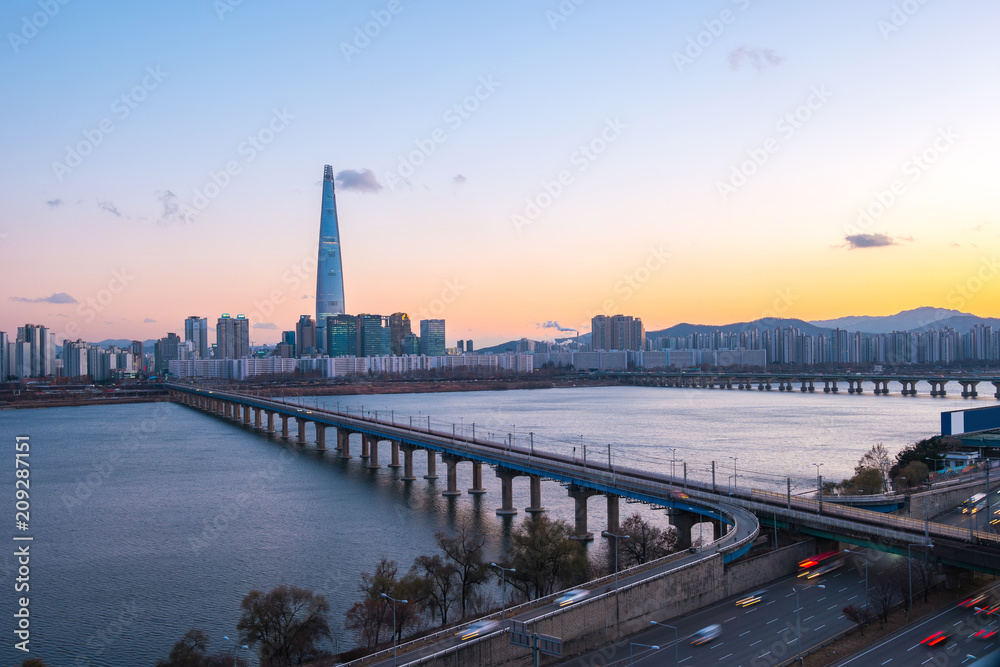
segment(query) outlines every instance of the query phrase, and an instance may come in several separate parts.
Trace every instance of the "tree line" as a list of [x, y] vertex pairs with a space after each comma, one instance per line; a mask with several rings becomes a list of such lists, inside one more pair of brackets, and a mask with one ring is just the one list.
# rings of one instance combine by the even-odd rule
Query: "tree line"
[[918, 487], [926, 483], [930, 476], [930, 469], [954, 443], [954, 438], [934, 436], [905, 447], [892, 458], [883, 443], [877, 443], [861, 456], [854, 470], [853, 476], [838, 483], [832, 482], [824, 483], [823, 488], [824, 493], [847, 494], [880, 494], [890, 490], [895, 483], [897, 488], [911, 488]]

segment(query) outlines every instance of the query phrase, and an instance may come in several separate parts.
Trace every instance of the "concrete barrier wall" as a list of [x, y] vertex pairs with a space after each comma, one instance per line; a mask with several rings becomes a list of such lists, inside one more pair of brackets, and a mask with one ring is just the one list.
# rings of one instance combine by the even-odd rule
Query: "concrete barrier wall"
[[[900, 514], [922, 520], [929, 514], [931, 519], [941, 513], [956, 507], [971, 496], [977, 493], [984, 493], [986, 489], [985, 480], [971, 483], [940, 491], [931, 491], [910, 496], [908, 509], [901, 510]], [[997, 488], [997, 483], [991, 481], [991, 488]]]
[[[622, 641], [633, 634], [649, 628], [651, 620], [666, 623], [731, 596], [764, 587], [767, 583], [794, 572], [799, 561], [817, 551], [817, 542], [810, 540], [753, 558], [739, 560], [724, 567], [721, 556], [715, 556], [619, 592], [593, 597], [529, 626], [531, 631], [563, 638], [563, 658], [544, 658], [540, 664], [552, 664], [565, 660], [567, 656], [577, 655]], [[532, 666], [531, 650], [510, 644], [507, 634], [494, 638], [477, 642], [421, 664], [430, 667], [443, 667], [475, 665], [483, 667]], [[596, 667], [605, 664], [598, 656], [591, 661], [580, 662], [581, 667]]]

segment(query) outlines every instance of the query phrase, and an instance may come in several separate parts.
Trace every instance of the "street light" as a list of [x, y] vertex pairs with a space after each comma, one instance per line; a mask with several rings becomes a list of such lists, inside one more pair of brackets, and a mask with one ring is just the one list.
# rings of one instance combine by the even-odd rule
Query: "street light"
[[[801, 635], [800, 610], [801, 608], [799, 602], [799, 590], [794, 585], [792, 588], [796, 595], [796, 610], [797, 624], [796, 629], [797, 639], [799, 643], [797, 646], [797, 659], [801, 665], [802, 638]], [[825, 585], [818, 584], [810, 587], [825, 588]], [[800, 586], [799, 588], [806, 587], [804, 586]]]
[[735, 483], [734, 482], [734, 478], [741, 477], [744, 475], [740, 474], [738, 475], [732, 475], [728, 476], [729, 486], [729, 495], [733, 495]]
[[648, 648], [654, 650], [658, 650], [661, 648], [656, 645], [650, 645], [634, 642], [630, 642], [630, 667], [633, 663], [633, 646], [639, 646]]
[[381, 593], [381, 596], [389, 600], [393, 603], [393, 665], [395, 667], [396, 663], [396, 614], [395, 616], [396, 603], [408, 604], [408, 600], [399, 600], [391, 597], [384, 593]]
[[737, 471], [737, 463], [738, 457], [730, 456], [728, 457], [734, 461], [734, 476], [736, 475]]
[[610, 537], [615, 538], [615, 582], [616, 594], [617, 596], [618, 578], [618, 548], [617, 541], [620, 537], [620, 539], [628, 539], [631, 537], [628, 535], [619, 535], [612, 533], [608, 531], [605, 531], [604, 534]]
[[654, 621], [650, 621], [651, 624], [673, 629], [675, 633], [675, 667], [679, 664], [678, 661], [678, 652], [679, 640], [678, 629], [674, 626]]
[[501, 571], [502, 583], [502, 604], [501, 627], [502, 630], [505, 625], [505, 602], [506, 598], [505, 593], [505, 572], [516, 572], [516, 568], [505, 568], [496, 564], [491, 562], [490, 565]]
[[816, 467], [817, 473], [817, 493], [819, 505], [819, 512], [822, 513], [822, 485], [819, 470], [823, 463], [812, 463]]
[[671, 477], [672, 479], [675, 475], [676, 448], [672, 447], [667, 448], [672, 452], [671, 465]]
[[[238, 644], [232, 640], [228, 636], [224, 636], [223, 639], [234, 646], [236, 648], [242, 649], [249, 650], [249, 646], [243, 645]], [[234, 656], [234, 664], [236, 663], [235, 654]], [[249, 660], [248, 663], [249, 665]]]
[[863, 556], [865, 559], [865, 578], [866, 600], [865, 606], [868, 607], [869, 603], [868, 578], [868, 556], [866, 553], [858, 551], [853, 551], [849, 549], [844, 549], [844, 553], [850, 553]]

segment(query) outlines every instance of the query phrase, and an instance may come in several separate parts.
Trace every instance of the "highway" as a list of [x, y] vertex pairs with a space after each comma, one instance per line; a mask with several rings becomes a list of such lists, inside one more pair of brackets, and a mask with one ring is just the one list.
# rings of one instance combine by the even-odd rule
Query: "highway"
[[[747, 594], [734, 597], [679, 619], [661, 621], [676, 626], [678, 631], [677, 664], [690, 667], [717, 664], [726, 667], [771, 667], [782, 664], [795, 656], [799, 645], [796, 623], [796, 588], [798, 588], [803, 645], [807, 648], [819, 644], [853, 626], [843, 615], [841, 610], [848, 605], [863, 606], [865, 580], [863, 568], [859, 571], [848, 564], [842, 568], [809, 582], [792, 576], [768, 584], [762, 602], [748, 607], [738, 607], [735, 602]], [[674, 630], [652, 625], [648, 630], [623, 641], [560, 663], [568, 666], [615, 665], [617, 660], [629, 665], [630, 649], [633, 664], [648, 667], [673, 665], [675, 655]], [[699, 630], [713, 624], [720, 624], [723, 630], [718, 638], [701, 645], [691, 645], [692, 638]]]
[[[925, 664], [934, 665], [971, 665], [988, 654], [1000, 650], [1000, 631], [988, 639], [972, 637], [981, 629], [997, 629], [998, 616], [987, 618], [971, 609], [954, 606], [927, 619], [900, 631], [872, 647], [836, 664], [837, 666], [864, 667], [875, 665], [882, 667], [906, 667]], [[921, 641], [938, 631], [948, 635], [948, 639], [933, 647], [922, 646]], [[1000, 590], [1000, 584], [989, 589], [995, 599]]]

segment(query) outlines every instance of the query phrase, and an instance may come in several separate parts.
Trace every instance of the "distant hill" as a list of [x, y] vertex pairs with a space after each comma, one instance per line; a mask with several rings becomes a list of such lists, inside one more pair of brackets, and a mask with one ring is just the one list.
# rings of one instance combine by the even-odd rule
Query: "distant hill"
[[831, 320], [813, 321], [812, 324], [830, 329], [836, 328], [873, 334], [890, 333], [894, 331], [922, 331], [930, 329], [941, 329], [948, 326], [965, 331], [977, 324], [985, 324], [997, 327], [1000, 323], [997, 318], [984, 318], [952, 309], [921, 307], [886, 316], [859, 316], [845, 317]]
[[660, 336], [688, 336], [695, 333], [710, 334], [719, 331], [726, 333], [737, 333], [756, 328], [762, 331], [766, 329], [796, 327], [806, 334], [817, 334], [828, 333], [828, 329], [816, 325], [799, 319], [777, 318], [764, 318], [755, 321], [722, 325], [707, 325], [683, 323], [665, 329], [654, 331], [647, 331], [646, 338], [654, 338]]

